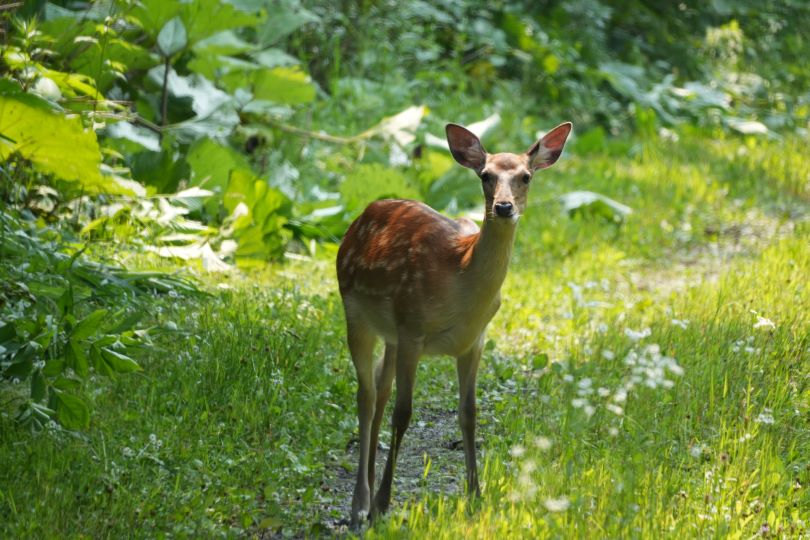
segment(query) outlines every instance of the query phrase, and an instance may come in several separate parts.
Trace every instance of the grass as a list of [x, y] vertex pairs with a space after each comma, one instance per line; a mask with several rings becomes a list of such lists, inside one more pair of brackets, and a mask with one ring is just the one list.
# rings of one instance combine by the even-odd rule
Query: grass
[[[570, 154], [533, 187], [531, 207], [520, 227], [514, 260], [504, 288], [505, 303], [491, 326], [479, 386], [483, 498], [471, 506], [454, 492], [464, 467], [461, 452], [439, 451], [460, 436], [450, 411], [457, 404], [453, 363], [443, 359], [425, 359], [419, 367], [414, 423], [427, 425], [426, 460], [399, 469], [392, 513], [365, 532], [367, 537], [704, 537], [807, 537], [810, 518], [810, 341], [810, 228], [807, 221], [810, 165], [800, 141], [764, 142], [683, 133], [680, 142], [609, 142], [606, 149]], [[143, 360], [144, 373], [96, 381], [91, 429], [81, 434], [53, 430], [31, 435], [0, 414], [0, 537], [176, 537], [319, 536], [343, 530], [337, 523], [347, 516], [351, 478], [356, 466], [354, 376], [344, 343], [342, 315], [328, 249], [322, 260], [295, 262], [251, 276], [224, 278], [212, 300], [183, 302], [155, 314], [158, 323], [174, 322], [180, 330], [163, 338], [160, 354]], [[594, 217], [568, 217], [553, 203], [556, 194], [589, 188], [634, 208], [622, 226]], [[404, 450], [416, 447], [416, 428], [405, 437]]]

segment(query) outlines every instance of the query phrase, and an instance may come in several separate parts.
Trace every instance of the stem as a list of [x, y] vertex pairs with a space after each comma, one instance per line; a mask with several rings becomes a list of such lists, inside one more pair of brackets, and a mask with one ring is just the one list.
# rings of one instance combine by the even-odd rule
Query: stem
[[279, 121], [272, 118], [266, 118], [267, 122], [282, 131], [303, 137], [310, 138], [335, 144], [351, 144], [368, 137], [363, 133], [350, 137], [343, 137], [331, 135], [325, 133], [315, 132], [296, 127]]
[[[168, 75], [170, 67], [170, 58], [167, 56], [164, 63], [164, 72], [162, 88], [161, 122], [161, 126], [166, 126], [167, 122], [167, 113], [168, 91], [167, 87], [168, 79]], [[162, 138], [162, 132], [161, 135]]]

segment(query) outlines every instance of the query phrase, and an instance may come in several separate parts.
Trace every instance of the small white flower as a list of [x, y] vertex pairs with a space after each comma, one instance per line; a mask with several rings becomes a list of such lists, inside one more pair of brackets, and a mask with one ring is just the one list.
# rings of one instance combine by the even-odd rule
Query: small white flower
[[618, 428], [614, 427], [610, 427], [608, 431], [609, 435], [613, 437], [617, 436], [619, 432]]
[[574, 398], [571, 403], [574, 408], [582, 408], [586, 406], [587, 402], [587, 400], [583, 398]]
[[525, 449], [523, 446], [519, 445], [514, 445], [510, 450], [510, 455], [515, 458], [517, 458], [522, 457], [525, 453]]
[[615, 358], [615, 354], [613, 351], [607, 350], [603, 350], [602, 353], [602, 357], [606, 360], [612, 360]]
[[545, 500], [544, 504], [547, 510], [551, 512], [562, 512], [568, 509], [570, 505], [570, 501], [565, 497], [561, 497], [559, 498], [550, 498]]
[[127, 458], [131, 458], [135, 456], [135, 453], [133, 449], [129, 447], [124, 447], [122, 450], [123, 456]]
[[651, 331], [649, 327], [645, 327], [645, 328], [639, 331], [634, 330], [626, 327], [624, 332], [627, 337], [634, 341], [638, 341], [642, 339], [651, 335]]
[[694, 458], [698, 458], [702, 456], [703, 454], [704, 448], [701, 444], [696, 444], [691, 447], [689, 451], [691, 456]]
[[765, 408], [762, 413], [759, 414], [755, 420], [758, 423], [770, 425], [774, 424], [774, 418], [771, 409]]
[[578, 383], [579, 388], [590, 388], [592, 385], [592, 379], [588, 378], [582, 378]]
[[608, 328], [607, 324], [604, 323], [600, 323], [597, 327], [597, 332], [603, 334], [607, 332]]
[[546, 451], [550, 449], [552, 444], [551, 440], [543, 436], [539, 436], [534, 439], [534, 444], [538, 449], [542, 451]]
[[605, 405], [606, 409], [612, 412], [618, 416], [623, 416], [624, 412], [623, 408], [617, 405], [610, 403], [609, 403]]
[[757, 322], [753, 326], [754, 329], [762, 328], [767, 330], [768, 329], [772, 330], [776, 328], [776, 324], [771, 320], [758, 315], [757, 316]]
[[690, 321], [686, 320], [672, 319], [671, 324], [678, 327], [682, 329], [686, 329], [687, 328]]
[[601, 388], [598, 388], [597, 392], [600, 397], [606, 397], [610, 394], [610, 390], [604, 387], [599, 387]]
[[562, 377], [565, 382], [569, 382], [569, 383], [574, 381], [574, 377], [570, 374], [566, 374]]
[[589, 418], [595, 413], [595, 409], [592, 405], [588, 404], [583, 408], [583, 409], [585, 413]]

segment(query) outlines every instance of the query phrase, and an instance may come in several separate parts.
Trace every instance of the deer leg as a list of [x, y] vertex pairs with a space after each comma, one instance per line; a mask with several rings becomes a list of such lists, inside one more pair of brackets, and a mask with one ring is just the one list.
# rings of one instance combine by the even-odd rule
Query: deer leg
[[470, 497], [480, 496], [480, 489], [478, 480], [475, 443], [476, 415], [476, 386], [477, 372], [482, 351], [483, 335], [470, 350], [457, 358], [457, 368], [459, 387], [459, 422], [462, 434], [465, 458], [467, 491]]
[[396, 344], [386, 343], [385, 353], [382, 361], [377, 366], [375, 378], [376, 388], [376, 402], [374, 416], [372, 421], [369, 447], [368, 480], [370, 493], [373, 497], [374, 490], [376, 454], [381, 423], [390, 394], [395, 371], [397, 349]]
[[392, 481], [396, 462], [403, 436], [409, 425], [412, 412], [412, 401], [416, 370], [417, 364], [423, 348], [423, 339], [406, 339], [400, 334], [398, 341], [395, 370], [396, 384], [396, 396], [395, 405], [392, 417], [392, 440], [386, 465], [381, 482], [372, 506], [372, 515], [385, 513], [388, 509], [390, 502]]
[[376, 336], [367, 325], [353, 321], [347, 317], [348, 344], [356, 372], [358, 382], [357, 401], [358, 411], [360, 456], [356, 483], [352, 502], [351, 519], [352, 526], [358, 526], [369, 513], [371, 497], [367, 475], [369, 464], [371, 424], [374, 413], [376, 394], [374, 376], [374, 363], [373, 352], [376, 340]]

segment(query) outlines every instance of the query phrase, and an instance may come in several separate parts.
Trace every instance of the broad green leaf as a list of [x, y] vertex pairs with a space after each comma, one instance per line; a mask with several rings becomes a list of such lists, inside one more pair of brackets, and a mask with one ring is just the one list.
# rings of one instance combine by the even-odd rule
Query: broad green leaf
[[29, 160], [40, 171], [76, 183], [84, 193], [131, 193], [111, 179], [102, 176], [100, 171], [101, 155], [95, 133], [83, 127], [81, 120], [78, 116], [66, 115], [41, 98], [23, 92], [12, 82], [0, 79], [0, 132], [4, 136], [0, 141], [0, 158], [5, 159], [16, 153]]
[[56, 376], [61, 373], [64, 369], [65, 365], [65, 361], [62, 359], [54, 359], [47, 362], [42, 370], [43, 375], [50, 377]]
[[255, 201], [255, 197], [254, 184], [255, 176], [250, 170], [242, 169], [237, 169], [231, 171], [227, 190], [223, 198], [223, 202], [224, 206], [229, 213], [233, 213], [235, 209], [240, 203], [244, 203], [248, 208], [252, 207]]
[[89, 375], [89, 365], [88, 358], [81, 344], [74, 338], [68, 342], [68, 346], [66, 350], [66, 359], [71, 366], [80, 377], [85, 378]]
[[53, 382], [52, 386], [60, 390], [77, 390], [81, 388], [81, 381], [72, 378], [60, 377]]
[[159, 33], [157, 39], [157, 45], [164, 56], [169, 57], [173, 56], [184, 49], [188, 42], [188, 38], [186, 29], [180, 17], [174, 17], [165, 24]]
[[83, 429], [89, 426], [90, 413], [88, 405], [79, 397], [71, 394], [63, 393], [56, 393], [55, 396], [57, 418], [62, 425], [69, 429]]
[[197, 0], [181, 4], [179, 13], [188, 31], [188, 37], [189, 43], [193, 44], [203, 39], [225, 30], [236, 28], [253, 27], [261, 22], [262, 18], [260, 13], [250, 13], [237, 9], [229, 3], [218, 0]]
[[273, 68], [280, 66], [292, 66], [300, 63], [298, 59], [288, 54], [281, 49], [275, 48], [270, 48], [250, 55], [253, 60], [264, 67]]
[[136, 2], [132, 11], [132, 16], [140, 25], [152, 38], [156, 39], [160, 31], [165, 25], [170, 20], [178, 14], [180, 10], [180, 2], [163, 0], [140, 0]]
[[138, 45], [118, 38], [110, 37], [105, 40], [103, 44], [98, 42], [84, 43], [79, 48], [75, 43], [76, 51], [68, 51], [65, 56], [72, 58], [70, 65], [71, 69], [79, 73], [94, 78], [95, 86], [101, 91], [106, 91], [117, 81], [121, 80], [127, 72], [137, 70], [147, 70], [159, 62], [159, 56], [150, 52]]
[[112, 376], [116, 373], [104, 359], [99, 346], [93, 343], [90, 348], [90, 360], [98, 373], [109, 376]]
[[240, 38], [233, 30], [227, 30], [213, 35], [195, 44], [194, 50], [197, 55], [229, 55], [240, 54], [249, 51], [255, 50], [257, 46]]
[[31, 396], [32, 400], [36, 401], [40, 401], [44, 399], [46, 394], [46, 384], [42, 373], [40, 370], [36, 370], [33, 374], [31, 381]]
[[95, 333], [100, 327], [100, 323], [107, 314], [109, 312], [105, 309], [99, 309], [90, 314], [77, 323], [71, 333], [71, 338], [77, 340], [85, 339]]
[[353, 212], [358, 212], [371, 202], [384, 198], [419, 198], [419, 193], [411, 184], [403, 173], [395, 169], [388, 168], [380, 164], [359, 164], [354, 171], [346, 177], [341, 186], [340, 191], [346, 203], [348, 209]]
[[612, 221], [619, 222], [623, 221], [624, 217], [632, 213], [631, 208], [605, 196], [600, 194], [588, 191], [575, 191], [561, 195], [559, 198], [569, 215], [600, 216]]
[[16, 337], [16, 331], [14, 325], [8, 322], [0, 321], [0, 344], [3, 344], [9, 342]]
[[250, 170], [250, 165], [244, 156], [232, 148], [221, 145], [208, 138], [203, 138], [194, 143], [189, 149], [187, 159], [192, 171], [191, 186], [197, 186], [223, 194], [228, 184], [231, 171], [241, 169]]
[[319, 22], [320, 18], [313, 13], [299, 6], [297, 2], [292, 2], [288, 1], [267, 3], [271, 8], [269, 16], [264, 24], [258, 28], [257, 35], [259, 41], [264, 45], [272, 45], [291, 33], [297, 30], [305, 24]]
[[184, 160], [182, 155], [178, 155], [170, 151], [143, 151], [130, 156], [131, 173], [133, 178], [147, 185], [152, 186], [160, 193], [172, 192], [176, 189], [181, 180], [189, 178], [190, 170], [188, 163]]
[[204, 201], [210, 197], [215, 195], [214, 192], [194, 186], [174, 194], [169, 197], [171, 201], [181, 205], [192, 212], [200, 210], [203, 206]]
[[142, 369], [133, 359], [123, 354], [117, 352], [109, 348], [105, 347], [101, 349], [101, 355], [106, 364], [114, 371], [120, 373], [127, 373], [137, 371], [141, 371]]
[[309, 76], [297, 66], [279, 67], [269, 70], [263, 70], [257, 73], [254, 78], [253, 91], [255, 98], [273, 101], [277, 103], [288, 104], [299, 104], [311, 102], [315, 99], [316, 89]]

